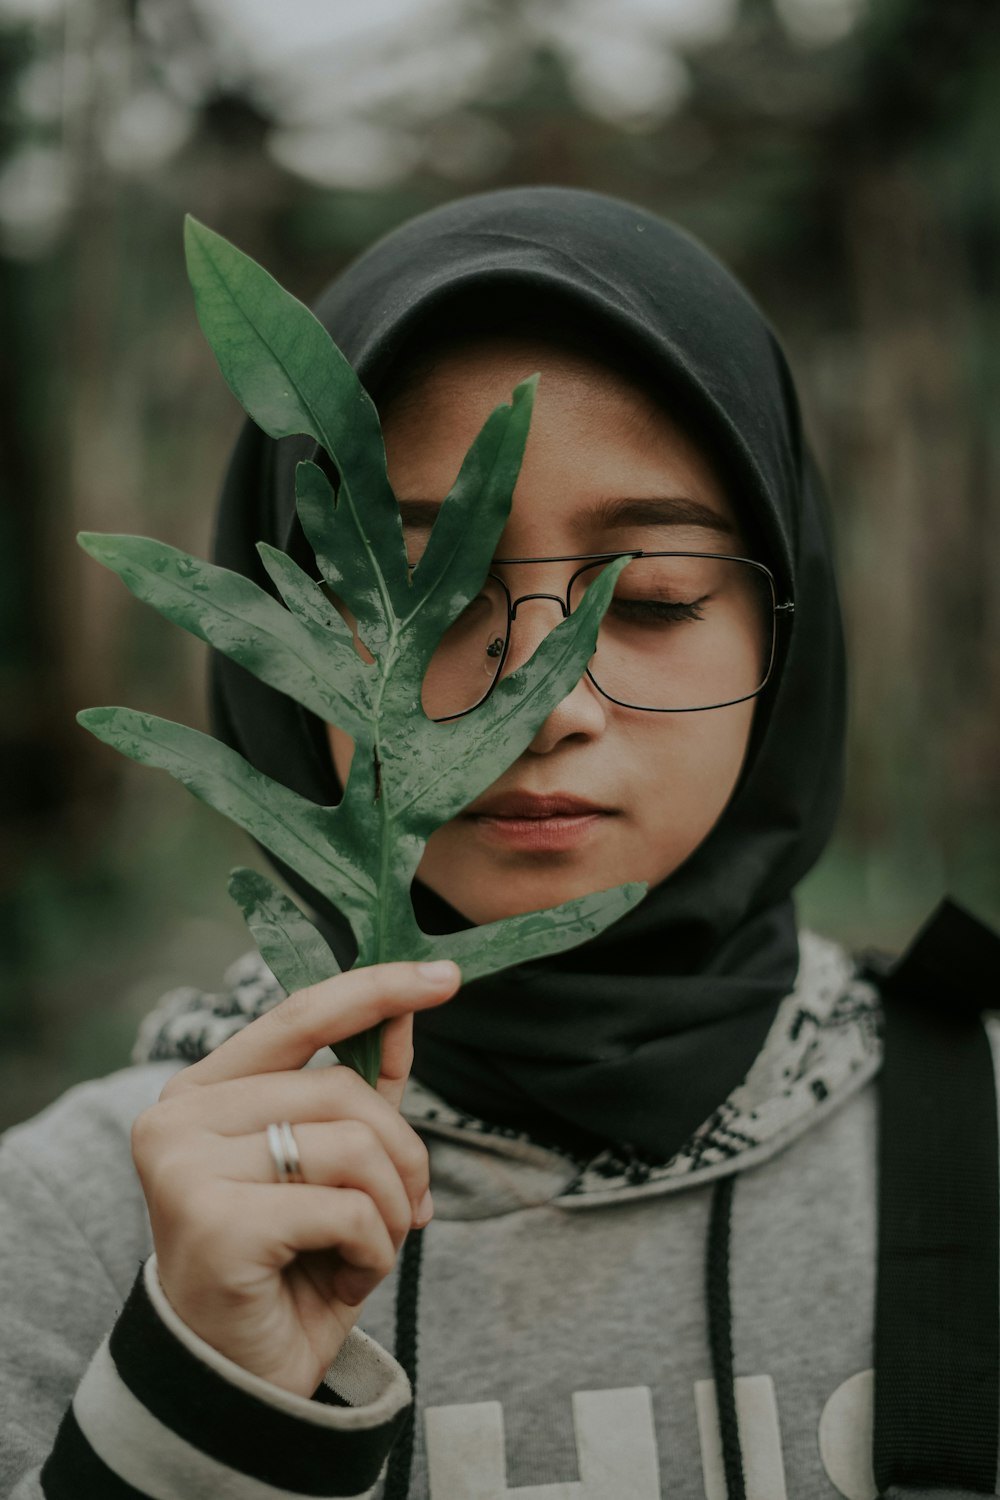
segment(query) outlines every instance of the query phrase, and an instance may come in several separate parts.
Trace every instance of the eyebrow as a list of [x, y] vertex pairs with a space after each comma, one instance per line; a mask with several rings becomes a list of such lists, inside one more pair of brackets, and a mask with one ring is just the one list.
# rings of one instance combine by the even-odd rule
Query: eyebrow
[[627, 498], [602, 500], [584, 510], [584, 520], [603, 529], [631, 526], [681, 526], [698, 527], [728, 533], [735, 533], [736, 528], [727, 518], [710, 506], [689, 497], [669, 497]]
[[[589, 506], [576, 518], [578, 523], [602, 530], [610, 530], [632, 526], [682, 526], [703, 528], [731, 535], [737, 535], [737, 527], [723, 515], [706, 504], [688, 497], [618, 498], [600, 500]], [[440, 502], [423, 499], [401, 499], [398, 503], [403, 525], [413, 530], [430, 530], [440, 510]]]

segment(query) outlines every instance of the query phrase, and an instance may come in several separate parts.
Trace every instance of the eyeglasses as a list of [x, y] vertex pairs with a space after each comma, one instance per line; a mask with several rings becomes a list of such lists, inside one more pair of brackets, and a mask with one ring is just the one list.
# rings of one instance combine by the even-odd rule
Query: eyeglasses
[[577, 608], [589, 584], [606, 564], [623, 556], [631, 559], [620, 575], [599, 630], [596, 649], [585, 674], [599, 693], [618, 705], [648, 712], [693, 712], [729, 706], [756, 697], [766, 685], [774, 665], [779, 614], [789, 618], [795, 609], [791, 599], [778, 603], [774, 578], [767, 566], [747, 558], [712, 553], [633, 551], [544, 557], [494, 559], [493, 568], [566, 562], [583, 563], [571, 575], [564, 595], [531, 592], [513, 598], [503, 576], [491, 570], [480, 591], [445, 634], [430, 660], [421, 695], [425, 712], [438, 723], [461, 717], [485, 703], [501, 677], [510, 649], [512, 629], [520, 605], [532, 600], [556, 602], [564, 619]]

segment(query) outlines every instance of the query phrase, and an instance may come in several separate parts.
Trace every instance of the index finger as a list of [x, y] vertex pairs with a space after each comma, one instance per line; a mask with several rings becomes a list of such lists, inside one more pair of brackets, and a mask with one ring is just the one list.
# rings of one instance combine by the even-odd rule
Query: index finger
[[462, 979], [457, 965], [449, 959], [430, 964], [394, 962], [353, 969], [294, 993], [221, 1044], [217, 1049], [184, 1071], [185, 1083], [203, 1085], [250, 1075], [302, 1068], [323, 1046], [332, 1046], [387, 1019], [438, 1005], [455, 993]]

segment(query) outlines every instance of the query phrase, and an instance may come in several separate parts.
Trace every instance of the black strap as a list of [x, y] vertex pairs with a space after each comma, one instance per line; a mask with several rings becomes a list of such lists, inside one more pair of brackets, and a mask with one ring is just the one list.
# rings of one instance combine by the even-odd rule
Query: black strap
[[724, 1471], [726, 1500], [747, 1500], [735, 1394], [735, 1376], [733, 1356], [730, 1275], [730, 1229], [735, 1176], [727, 1176], [718, 1180], [712, 1195], [706, 1264], [706, 1297], [708, 1309], [709, 1341], [717, 1400]]
[[400, 1258], [395, 1307], [396, 1319], [395, 1346], [396, 1358], [409, 1378], [412, 1391], [412, 1402], [390, 1453], [383, 1492], [383, 1500], [405, 1500], [409, 1494], [414, 1450], [417, 1391], [418, 1318], [421, 1262], [423, 1247], [423, 1228], [411, 1229], [404, 1242]]
[[944, 901], [891, 972], [880, 980], [885, 1012], [885, 1056], [880, 1081], [878, 1254], [875, 1335], [874, 1474], [881, 1496], [943, 1487], [994, 1496], [1000, 1444], [1000, 1174], [995, 1073], [981, 1011], [1000, 1007], [1000, 938], [953, 902]]

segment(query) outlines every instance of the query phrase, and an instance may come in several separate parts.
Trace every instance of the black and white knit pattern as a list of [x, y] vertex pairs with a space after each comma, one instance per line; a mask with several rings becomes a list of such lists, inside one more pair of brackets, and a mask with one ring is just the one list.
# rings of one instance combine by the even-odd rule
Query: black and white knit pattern
[[209, 993], [187, 986], [168, 992], [143, 1020], [132, 1053], [132, 1061], [139, 1064], [176, 1058], [190, 1064], [208, 1055], [230, 1037], [285, 998], [285, 992], [258, 952], [253, 949], [231, 964], [223, 976], [224, 989], [218, 993]]

